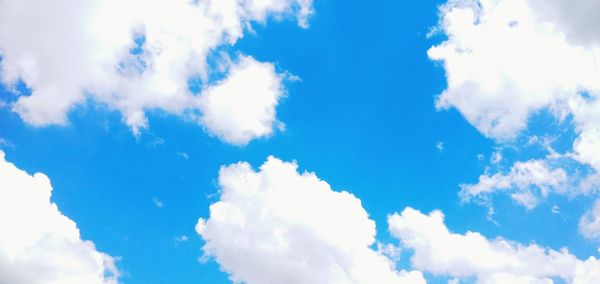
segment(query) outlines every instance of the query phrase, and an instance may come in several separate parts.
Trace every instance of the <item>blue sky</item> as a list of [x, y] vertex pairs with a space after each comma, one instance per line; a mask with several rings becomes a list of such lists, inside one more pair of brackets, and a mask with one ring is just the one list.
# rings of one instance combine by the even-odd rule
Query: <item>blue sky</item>
[[[492, 272], [453, 272], [451, 268], [432, 267], [409, 258], [420, 249], [388, 231], [388, 215], [411, 207], [425, 214], [437, 209], [444, 213], [447, 229], [462, 236], [468, 231], [481, 233], [491, 243], [498, 237], [524, 247], [533, 244], [557, 251], [564, 247], [581, 262], [597, 256], [599, 226], [590, 226], [591, 233], [582, 233], [582, 216], [593, 211], [595, 190], [578, 194], [584, 176], [595, 172], [596, 143], [586, 153], [572, 144], [593, 127], [594, 105], [586, 117], [569, 108], [564, 120], [547, 103], [514, 106], [500, 101], [529, 101], [522, 97], [542, 95], [554, 86], [538, 90], [519, 82], [530, 80], [512, 69], [509, 62], [504, 71], [516, 86], [490, 105], [483, 99], [469, 101], [473, 96], [490, 97], [483, 91], [470, 91], [448, 84], [448, 75], [471, 72], [496, 75], [490, 68], [459, 70], [450, 62], [452, 54], [435, 62], [427, 52], [431, 47], [447, 42], [460, 44], [459, 25], [442, 24], [437, 33], [427, 36], [446, 17], [458, 17], [449, 10], [469, 10], [473, 2], [490, 15], [502, 12], [487, 1], [462, 1], [437, 9], [446, 1], [282, 1], [291, 11], [267, 11], [267, 18], [246, 19], [253, 29], [244, 28], [245, 35], [232, 44], [220, 43], [208, 56], [232, 71], [241, 55], [270, 64], [281, 75], [286, 90], [276, 105], [276, 120], [286, 125], [267, 134], [256, 133], [248, 143], [229, 143], [217, 126], [199, 123], [187, 113], [202, 112], [207, 109], [179, 111], [162, 105], [144, 108], [148, 125], [124, 123], [127, 111], [101, 97], [88, 97], [68, 107], [68, 120], [57, 123], [37, 123], [12, 106], [46, 83], [29, 78], [24, 67], [11, 67], [15, 48], [0, 43], [4, 81], [0, 96], [0, 134], [5, 160], [30, 174], [42, 172], [52, 181], [52, 197], [62, 214], [73, 220], [81, 232], [81, 239], [93, 241], [97, 250], [115, 257], [120, 274], [119, 283], [229, 283], [237, 268], [221, 266], [218, 246], [214, 255], [200, 262], [207, 237], [194, 231], [198, 218], [211, 219], [210, 205], [220, 201], [219, 168], [245, 160], [257, 170], [270, 155], [287, 162], [295, 161], [301, 171], [313, 172], [335, 190], [352, 192], [377, 226], [376, 241], [394, 244], [401, 250], [396, 269], [421, 271], [429, 283], [445, 283], [454, 278], [461, 283], [483, 282]], [[509, 174], [515, 163], [540, 160], [551, 169], [542, 178], [553, 178], [559, 169], [567, 174], [557, 185], [522, 181], [536, 179], [525, 174], [507, 188], [490, 186], [491, 195], [465, 202], [459, 194], [462, 185], [475, 185], [482, 175]], [[494, 106], [510, 113], [525, 110], [528, 118], [524, 127], [515, 122], [507, 138], [499, 127], [506, 114], [488, 127], [480, 118], [495, 112]], [[597, 100], [597, 68], [586, 73], [584, 65], [579, 76], [594, 80], [563, 84], [586, 90], [590, 106]], [[510, 192], [540, 191], [545, 186], [551, 192], [532, 207], [520, 204]], [[228, 70], [211, 73], [194, 92], [201, 92], [227, 77]], [[534, 277], [571, 283], [576, 277], [531, 272]], [[298, 10], [308, 3], [312, 11], [304, 28]], [[596, 43], [600, 36], [590, 38], [590, 56], [600, 57]], [[435, 107], [445, 89], [449, 103], [445, 108]], [[9, 82], [7, 73], [20, 69], [17, 82]], [[548, 159], [549, 145], [564, 157]], [[521, 1], [503, 0], [509, 8], [518, 9]], [[0, 21], [1, 28], [17, 29], [10, 20]], [[471, 74], [470, 81], [484, 85], [486, 79]], [[8, 182], [2, 190], [19, 190], [19, 185]], [[554, 78], [553, 72], [538, 74], [542, 81]], [[550, 137], [548, 144], [532, 142], [532, 137], [541, 140]], [[498, 48], [515, 45], [509, 41], [501, 41]], [[476, 115], [472, 109], [477, 103], [484, 105]], [[10, 41], [10, 35], [1, 35], [0, 41]], [[500, 161], [492, 161], [495, 153], [502, 155]], [[50, 69], [39, 68], [41, 78]], [[237, 274], [243, 282], [256, 283]], [[500, 52], [498, 56], [521, 56]], [[141, 130], [137, 135], [131, 132], [138, 126]], [[574, 97], [581, 93], [564, 91]], [[567, 37], [574, 29], [565, 29]], [[556, 27], [568, 25], [557, 21]], [[533, 3], [527, 11], [537, 9]]]

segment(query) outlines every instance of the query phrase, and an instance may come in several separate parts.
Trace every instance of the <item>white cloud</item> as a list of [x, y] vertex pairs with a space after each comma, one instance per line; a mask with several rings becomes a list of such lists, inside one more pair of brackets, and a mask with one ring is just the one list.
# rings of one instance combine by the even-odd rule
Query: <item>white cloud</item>
[[580, 102], [576, 110], [577, 112], [576, 118], [580, 123], [579, 127], [581, 132], [577, 139], [575, 141], [573, 147], [575, 159], [581, 162], [593, 166], [596, 170], [600, 171], [600, 145], [600, 101], [594, 104], [593, 106]]
[[593, 208], [589, 210], [580, 218], [579, 223], [579, 230], [581, 234], [585, 237], [589, 239], [600, 239], [600, 200], [597, 200]]
[[[265, 23], [268, 17], [296, 17], [300, 26], [306, 26], [307, 17], [312, 13], [312, 0], [251, 0], [243, 1], [231, 0], [169, 1], [165, 0], [87, 1], [75, 3], [63, 0], [46, 1], [42, 3], [30, 0], [9, 0], [0, 2], [0, 30], [1, 80], [10, 87], [20, 79], [32, 90], [31, 96], [20, 96], [12, 107], [26, 122], [38, 126], [67, 123], [69, 110], [90, 100], [102, 103], [122, 113], [124, 120], [136, 134], [147, 126], [146, 111], [157, 109], [174, 115], [185, 115], [198, 112], [198, 98], [188, 90], [188, 79], [200, 78], [203, 89], [210, 88], [209, 76], [216, 71], [207, 61], [220, 46], [234, 44], [255, 21]], [[260, 102], [264, 96], [273, 96], [273, 89], [268, 89], [274, 81], [280, 83], [281, 76], [272, 71], [254, 79], [257, 92], [244, 92], [244, 101], [255, 98]], [[226, 60], [220, 67], [234, 75], [239, 66], [230, 66]], [[270, 131], [251, 129], [252, 138]], [[237, 108], [240, 102], [229, 100], [233, 108]], [[236, 83], [236, 79], [225, 79], [226, 82]], [[262, 90], [269, 90], [269, 95], [261, 94]], [[229, 87], [237, 91], [241, 87]], [[142, 45], [137, 47], [135, 39]], [[282, 86], [277, 90], [284, 93]], [[271, 125], [261, 124], [265, 128]], [[233, 132], [239, 129], [225, 130]]]
[[585, 46], [572, 44], [565, 37], [565, 32], [558, 23], [539, 21], [533, 14], [539, 8], [526, 0], [460, 0], [451, 2], [442, 8], [442, 28], [448, 39], [441, 44], [430, 49], [429, 54], [431, 59], [443, 61], [448, 81], [448, 87], [439, 98], [438, 107], [455, 107], [474, 125], [483, 133], [494, 138], [511, 138], [526, 126], [527, 118], [534, 112], [550, 106], [558, 110], [569, 111], [567, 101], [580, 97], [579, 92], [584, 91], [592, 92], [593, 100], [600, 89], [600, 66], [594, 63], [600, 56], [600, 49], [593, 45]]
[[485, 156], [486, 155], [481, 154], [477, 154], [476, 157], [479, 162], [482, 162], [484, 160]]
[[560, 207], [557, 205], [553, 205], [551, 209], [551, 213], [554, 214], [561, 214]]
[[444, 148], [444, 142], [440, 141], [436, 143], [436, 148], [440, 153], [443, 152]]
[[[441, 22], [439, 28], [448, 38], [428, 51], [429, 58], [442, 62], [446, 72], [447, 88], [438, 98], [437, 107], [442, 108], [454, 107], [460, 111], [466, 119], [485, 135], [501, 142], [512, 140], [528, 127], [528, 118], [546, 109], [560, 121], [572, 116], [576, 135], [571, 152], [560, 154], [548, 149], [553, 156], [572, 159], [591, 168], [592, 172], [580, 187], [585, 192], [600, 183], [597, 172], [600, 172], [600, 94], [600, 34], [596, 27], [599, 22], [597, 12], [600, 7], [597, 0], [570, 1], [566, 0], [450, 0], [441, 9]], [[534, 201], [531, 195], [518, 194], [515, 198], [524, 204], [533, 205]]]
[[74, 221], [63, 215], [55, 204], [50, 201], [52, 188], [48, 177], [41, 173], [37, 173], [32, 176], [21, 170], [5, 160], [4, 153], [0, 150], [0, 226], [2, 230], [0, 237], [0, 282], [5, 283], [25, 284], [29, 283], [68, 284], [88, 283], [106, 284], [117, 284], [118, 272], [114, 264], [114, 259], [108, 255], [97, 251], [93, 243], [89, 241], [81, 240], [79, 231]]
[[600, 262], [594, 257], [590, 257], [586, 260], [579, 260], [565, 249], [558, 251], [541, 247], [535, 244], [525, 245], [499, 238], [493, 240], [489, 240], [477, 232], [468, 232], [464, 234], [458, 234], [450, 232], [444, 223], [444, 216], [442, 212], [436, 210], [427, 215], [411, 208], [407, 208], [400, 214], [396, 213], [388, 217], [389, 229], [392, 235], [399, 239], [403, 247], [414, 250], [411, 262], [414, 268], [435, 274], [461, 278], [476, 277], [479, 283], [553, 283], [552, 278], [561, 278], [570, 283], [597, 283], [600, 279]]
[[190, 157], [188, 153], [179, 151], [176, 151], [176, 154], [180, 157], [186, 160], [189, 160]]
[[[348, 192], [337, 192], [313, 173], [298, 173], [296, 164], [284, 162], [271, 156], [256, 172], [248, 163], [239, 163], [221, 168], [219, 178], [221, 193], [220, 200], [210, 206], [209, 219], [200, 218], [196, 226], [197, 233], [206, 241], [203, 249], [206, 257], [214, 258], [234, 283], [426, 283], [420, 271], [450, 278], [449, 284], [476, 279], [478, 283], [500, 284], [505, 283], [552, 283], [559, 278], [568, 283], [586, 284], [600, 282], [600, 261], [593, 256], [580, 260], [565, 248], [558, 250], [542, 247], [534, 243], [527, 245], [501, 238], [489, 239], [477, 232], [453, 233], [445, 226], [443, 213], [436, 210], [427, 215], [408, 207], [403, 212], [389, 215], [388, 224], [391, 235], [399, 240], [399, 246], [379, 243], [375, 239], [375, 225], [361, 205], [361, 201]], [[411, 250], [412, 272], [396, 271], [393, 262], [400, 260], [400, 252]], [[511, 182], [519, 183], [519, 176], [515, 173]]]
[[163, 208], [165, 204], [163, 204], [165, 203], [156, 197], [155, 196], [152, 200], [154, 204], [157, 208]]
[[461, 184], [461, 190], [459, 194], [464, 202], [474, 199], [488, 203], [490, 195], [499, 191], [507, 191], [511, 193], [511, 197], [518, 203], [530, 209], [534, 208], [539, 202], [539, 197], [545, 198], [551, 192], [562, 192], [566, 191], [567, 185], [567, 173], [561, 168], [554, 169], [549, 167], [543, 160], [532, 160], [525, 162], [516, 162], [508, 174], [496, 173], [492, 175], [485, 174], [480, 176], [477, 184]]
[[282, 84], [283, 76], [277, 74], [273, 65], [269, 63], [260, 63], [250, 57], [241, 57], [238, 63], [231, 68], [227, 78], [204, 90], [199, 100], [199, 108], [203, 114], [200, 120], [209, 132], [232, 144], [244, 145], [253, 139], [269, 135], [273, 132], [273, 126], [281, 123], [276, 122], [275, 108], [280, 98], [285, 92]]
[[215, 259], [234, 282], [257, 283], [426, 283], [420, 272], [395, 271], [393, 262], [381, 253], [371, 248], [375, 243], [375, 223], [370, 220], [359, 199], [347, 192], [333, 191], [327, 183], [321, 180], [313, 173], [298, 173], [296, 163], [286, 163], [271, 156], [261, 167], [259, 171], [254, 171], [248, 163], [240, 163], [220, 168], [219, 183], [222, 193], [219, 201], [210, 206], [210, 218], [199, 219], [196, 230], [205, 241], [204, 251], [206, 255]]
[[491, 154], [490, 162], [493, 164], [497, 164], [501, 162], [502, 160], [502, 155], [500, 151], [496, 151]]
[[157, 137], [158, 138], [154, 138], [150, 143], [149, 141], [149, 146], [153, 148], [155, 148], [160, 146], [164, 146], [166, 142], [163, 138]]
[[184, 242], [188, 242], [189, 240], [189, 238], [185, 235], [180, 235], [182, 236], [175, 237], [174, 240], [176, 245]]
[[0, 138], [0, 148], [14, 148], [15, 146], [9, 141], [1, 137]]
[[308, 27], [308, 17], [313, 14], [312, 4], [312, 0], [246, 0], [243, 4], [249, 15], [254, 19], [261, 22], [265, 21], [268, 13], [285, 14], [292, 10], [296, 16], [299, 25], [304, 28]]

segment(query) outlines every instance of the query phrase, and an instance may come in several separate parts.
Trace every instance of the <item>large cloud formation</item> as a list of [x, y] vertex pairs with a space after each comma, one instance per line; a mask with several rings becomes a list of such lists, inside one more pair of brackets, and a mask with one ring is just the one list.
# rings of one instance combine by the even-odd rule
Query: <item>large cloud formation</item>
[[[410, 207], [388, 216], [388, 230], [400, 243], [393, 249], [396, 253], [400, 250], [402, 255], [391, 257], [375, 239], [375, 223], [371, 220], [358, 199], [350, 193], [334, 191], [326, 182], [309, 172], [298, 173], [296, 163], [288, 163], [270, 156], [257, 172], [244, 162], [222, 167], [219, 174], [220, 200], [210, 206], [209, 219], [200, 218], [196, 226], [197, 233], [205, 240], [204, 250], [205, 258], [214, 258], [235, 283], [426, 283], [421, 271], [453, 279], [454, 283], [476, 279], [477, 283], [497, 284], [512, 283], [551, 283], [560, 278], [568, 283], [581, 284], [600, 282], [600, 260], [592, 256], [586, 259], [578, 259], [565, 248], [558, 250], [542, 247], [534, 243], [526, 245], [501, 238], [489, 239], [477, 232], [453, 233], [444, 223], [444, 214], [438, 209], [426, 215]], [[393, 262], [409, 254], [413, 271], [396, 270]], [[378, 244], [379, 249], [373, 249], [373, 244]]]
[[569, 283], [577, 284], [596, 283], [600, 282], [600, 261], [593, 256], [585, 260], [579, 260], [565, 249], [558, 251], [541, 247], [535, 244], [525, 245], [499, 238], [493, 240], [489, 240], [477, 232], [468, 232], [464, 234], [451, 233], [444, 223], [444, 216], [442, 212], [436, 210], [427, 215], [411, 208], [406, 208], [403, 212], [390, 215], [388, 219], [389, 229], [392, 235], [399, 239], [404, 248], [408, 248], [414, 251], [411, 261], [414, 268], [435, 274], [463, 278], [476, 277], [478, 283], [496, 284], [513, 283], [533, 284], [538, 283], [554, 283], [552, 279], [561, 278]]
[[[576, 135], [570, 151], [563, 153], [551, 153], [544, 159], [555, 161], [556, 174], [552, 179], [561, 178], [560, 159], [566, 159], [577, 162], [590, 169], [590, 174], [584, 177], [578, 177], [582, 194], [597, 190], [600, 183], [600, 91], [600, 34], [597, 30], [599, 2], [594, 0], [569, 1], [565, 0], [451, 0], [441, 7], [441, 22], [439, 28], [448, 38], [428, 51], [430, 59], [442, 62], [446, 72], [448, 87], [438, 98], [437, 105], [440, 109], [453, 107], [459, 110], [469, 122], [485, 135], [502, 142], [512, 140], [528, 127], [528, 119], [541, 111], [548, 111], [559, 121], [572, 120]], [[489, 186], [480, 182], [472, 188], [488, 189], [479, 191], [488, 193], [506, 188]], [[493, 178], [487, 174], [479, 180], [485, 182]], [[540, 162], [533, 160], [522, 164]], [[519, 202], [527, 206], [530, 202]]]
[[[281, 85], [286, 76], [276, 73], [272, 63], [261, 63], [247, 56], [239, 55], [232, 60], [215, 51], [223, 46], [232, 45], [241, 38], [252, 22], [265, 23], [269, 17], [295, 17], [300, 26], [307, 27], [307, 17], [312, 13], [312, 0], [202, 0], [198, 1], [180, 0], [73, 1], [57, 0], [43, 2], [28, 0], [5, 0], [0, 2], [0, 35], [1, 77], [2, 83], [14, 89], [17, 97], [12, 107], [27, 123], [38, 126], [67, 123], [69, 110], [90, 100], [102, 103], [122, 113], [125, 121], [135, 134], [147, 126], [146, 111], [155, 109], [191, 118], [206, 126], [210, 132], [233, 144], [243, 145], [252, 139], [270, 134], [276, 123], [274, 108], [284, 91]], [[228, 115], [209, 111], [224, 105], [211, 106], [211, 102], [232, 104], [224, 107], [237, 109], [244, 105], [251, 109], [243, 119], [246, 123], [238, 123], [242, 118], [229, 119]], [[217, 82], [209, 80], [212, 74], [224, 72], [232, 76], [255, 76], [249, 89], [248, 80], [241, 81], [241, 86], [224, 86], [240, 83], [239, 79], [227, 78]], [[189, 80], [200, 80], [203, 92], [198, 95], [190, 91]], [[31, 95], [25, 96], [14, 88], [20, 80], [31, 89]], [[208, 110], [208, 118], [202, 115]], [[212, 99], [201, 99], [207, 95]]]
[[48, 177], [41, 173], [37, 173], [32, 176], [21, 170], [5, 160], [4, 152], [0, 151], [0, 226], [3, 230], [0, 234], [0, 283], [26, 284], [30, 283], [51, 284], [77, 284], [81, 283], [100, 284], [117, 284], [118, 272], [114, 264], [114, 259], [108, 255], [97, 251], [93, 243], [89, 241], [81, 240], [79, 231], [74, 221], [63, 215], [55, 204], [50, 201], [52, 188]]
[[234, 282], [255, 283], [420, 283], [426, 282], [420, 272], [395, 271], [392, 260], [370, 247], [375, 243], [375, 224], [362, 207], [359, 199], [347, 192], [333, 191], [328, 184], [312, 173], [298, 174], [296, 163], [289, 163], [270, 157], [256, 172], [246, 163], [239, 163], [222, 168], [218, 177], [221, 193], [220, 200], [210, 206], [210, 218], [198, 220], [196, 230], [205, 241], [204, 251], [207, 257], [214, 257]]

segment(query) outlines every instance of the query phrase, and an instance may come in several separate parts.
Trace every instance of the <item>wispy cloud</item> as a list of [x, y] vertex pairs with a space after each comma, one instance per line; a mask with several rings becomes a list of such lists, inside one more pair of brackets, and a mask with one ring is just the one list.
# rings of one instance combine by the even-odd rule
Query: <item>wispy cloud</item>
[[176, 154], [182, 158], [186, 160], [189, 160], [190, 157], [188, 153], [179, 151], [176, 151]]
[[440, 141], [436, 143], [436, 148], [440, 153], [444, 151], [445, 147], [444, 149], [445, 146], [443, 141]]
[[187, 242], [189, 241], [189, 237], [186, 235], [180, 235], [182, 236], [178, 236], [174, 238], [175, 244], [176, 245], [178, 245], [182, 243]]
[[159, 199], [156, 197], [155, 196], [152, 200], [154, 204], [157, 208], [163, 208], [165, 206], [164, 202]]

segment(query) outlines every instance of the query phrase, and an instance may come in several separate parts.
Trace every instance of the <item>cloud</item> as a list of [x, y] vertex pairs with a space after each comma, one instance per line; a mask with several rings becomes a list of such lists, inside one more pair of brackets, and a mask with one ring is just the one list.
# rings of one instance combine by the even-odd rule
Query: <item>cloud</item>
[[[300, 25], [306, 27], [308, 18], [312, 13], [312, 0], [272, 0], [268, 1], [206, 0], [195, 1], [181, 0], [168, 1], [164, 0], [89, 1], [74, 3], [62, 0], [46, 1], [42, 4], [31, 0], [8, 0], [0, 2], [0, 31], [1, 81], [8, 86], [14, 86], [21, 79], [31, 90], [31, 96], [21, 95], [10, 107], [27, 123], [37, 126], [67, 123], [69, 110], [88, 101], [98, 102], [122, 113], [123, 119], [136, 135], [148, 125], [145, 113], [150, 110], [159, 110], [170, 114], [195, 117], [200, 110], [199, 103], [205, 111], [212, 109], [197, 101], [211, 101], [193, 94], [187, 84], [192, 80], [199, 80], [201, 89], [224, 89], [236, 91], [249, 86], [231, 86], [237, 82], [246, 83], [239, 74], [254, 75], [239, 69], [244, 66], [262, 66], [270, 71], [259, 73], [253, 82], [253, 91], [240, 94], [227, 94], [228, 98], [241, 98], [245, 101], [265, 102], [264, 97], [282, 96], [283, 90], [280, 81], [282, 77], [274, 71], [269, 63], [262, 64], [241, 55], [239, 61], [247, 64], [240, 66], [214, 52], [223, 46], [231, 46], [245, 34], [253, 22], [265, 23], [268, 18], [295, 17]], [[274, 119], [261, 116], [250, 121], [261, 120], [260, 129], [237, 129], [241, 124], [214, 121], [206, 127], [220, 137], [231, 138], [224, 133], [244, 132], [231, 139], [244, 139], [237, 136], [254, 138], [272, 133], [264, 128]], [[239, 78], [227, 78], [213, 86], [212, 76], [223, 71]], [[241, 101], [221, 100], [231, 104], [230, 109], [241, 108]], [[248, 114], [266, 115], [253, 109]], [[226, 119], [212, 114], [211, 119]], [[274, 108], [276, 102], [262, 109]], [[223, 129], [229, 125], [235, 129]], [[212, 61], [219, 61], [214, 67]]]
[[490, 157], [490, 162], [493, 164], [497, 164], [501, 162], [503, 157], [500, 151], [495, 151], [494, 153], [493, 151], [491, 158]]
[[164, 146], [166, 142], [163, 138], [157, 137], [158, 138], [154, 138], [150, 143], [149, 141], [149, 146], [153, 148], [155, 148], [160, 146]]
[[511, 197], [518, 203], [529, 209], [534, 208], [539, 202], [539, 197], [545, 198], [551, 192], [562, 192], [566, 191], [567, 186], [567, 173], [562, 168], [552, 169], [542, 160], [532, 160], [525, 162], [516, 162], [507, 174], [498, 173], [491, 175], [485, 174], [480, 176], [477, 184], [461, 184], [461, 190], [459, 194], [463, 201], [470, 201], [474, 199], [488, 203], [490, 195], [499, 191], [506, 191], [511, 192]]
[[557, 205], [553, 205], [551, 209], [551, 213], [554, 214], [561, 214], [561, 211], [559, 206]]
[[156, 197], [155, 196], [152, 200], [154, 205], [158, 208], [163, 208], [165, 204], [164, 203], [164, 202]]
[[[328, 184], [310, 172], [299, 173], [296, 165], [270, 156], [257, 172], [244, 162], [222, 167], [219, 174], [220, 200], [210, 206], [209, 219], [200, 218], [195, 229], [204, 240], [205, 258], [214, 258], [234, 283], [426, 283], [421, 271], [449, 278], [451, 284], [476, 279], [477, 283], [499, 284], [504, 283], [553, 283], [558, 279], [577, 284], [600, 282], [600, 260], [593, 256], [586, 259], [579, 259], [565, 248], [558, 250], [542, 247], [534, 243], [524, 244], [502, 238], [489, 239], [479, 233], [469, 231], [464, 234], [453, 233], [445, 226], [443, 213], [437, 209], [426, 215], [410, 207], [388, 216], [389, 233], [399, 241], [399, 246], [377, 242], [375, 238], [375, 223], [370, 220], [359, 199], [345, 191], [333, 191]], [[410, 262], [412, 271], [397, 271], [393, 262], [398, 262], [405, 251], [412, 251]]]
[[182, 236], [178, 236], [174, 238], [175, 244], [176, 245], [178, 245], [182, 243], [190, 241], [189, 240], [189, 238], [185, 235], [180, 235]]
[[347, 192], [333, 191], [327, 183], [321, 180], [313, 173], [298, 173], [296, 164], [284, 162], [270, 156], [257, 172], [248, 164], [243, 162], [220, 168], [219, 180], [221, 192], [220, 200], [210, 206], [210, 215], [208, 219], [200, 218], [196, 227], [197, 232], [205, 240], [204, 250], [206, 257], [213, 257], [234, 282], [258, 283], [426, 283], [420, 272], [395, 271], [393, 262], [381, 253], [371, 248], [375, 243], [375, 223], [370, 220], [359, 199]]
[[[476, 191], [483, 192], [515, 186], [518, 192], [510, 191], [514, 199], [529, 208], [535, 206], [537, 199], [530, 190], [523, 191], [523, 187], [552, 187], [563, 177], [560, 169], [544, 169], [539, 163], [547, 163], [551, 156], [560, 157], [565, 161], [573, 161], [586, 168], [587, 177], [581, 177], [582, 173], [564, 171], [572, 182], [580, 182], [581, 193], [588, 193], [598, 188], [600, 184], [600, 139], [600, 64], [600, 34], [596, 28], [599, 3], [594, 0], [569, 1], [565, 0], [451, 0], [441, 7], [439, 30], [447, 37], [443, 42], [429, 49], [428, 54], [431, 59], [442, 63], [446, 73], [447, 87], [438, 98], [436, 104], [439, 109], [455, 108], [484, 135], [502, 143], [513, 141], [528, 128], [530, 117], [541, 112], [548, 112], [560, 123], [572, 122], [575, 134], [571, 149], [559, 154], [545, 145], [550, 155], [544, 160], [515, 163], [510, 174], [483, 175], [476, 186], [463, 187], [462, 193]], [[522, 167], [536, 165], [538, 170], [554, 176], [541, 181], [532, 167], [528, 170]], [[523, 169], [527, 175], [518, 175], [530, 181], [513, 182], [513, 174], [518, 174]]]
[[273, 65], [269, 63], [261, 63], [250, 57], [240, 57], [238, 64], [231, 67], [228, 77], [205, 90], [199, 100], [199, 108], [203, 114], [200, 120], [210, 133], [232, 144], [243, 145], [256, 138], [273, 134], [273, 126], [279, 124], [276, 120], [275, 109], [281, 96], [285, 93], [282, 83], [283, 77], [277, 74]]
[[444, 142], [440, 141], [436, 143], [436, 148], [440, 153], [444, 151]]
[[179, 151], [176, 151], [176, 154], [180, 157], [186, 160], [189, 160], [190, 157], [188, 153]]
[[597, 200], [593, 208], [589, 210], [580, 218], [579, 223], [579, 230], [581, 234], [585, 237], [589, 239], [600, 239], [600, 200]]
[[596, 45], [600, 44], [600, 32], [596, 27], [600, 26], [600, 18], [596, 15], [600, 8], [600, 2], [592, 0], [569, 1], [565, 0], [529, 0], [532, 7], [535, 7], [534, 11], [535, 17], [542, 21], [548, 21], [554, 23], [563, 30], [569, 41], [575, 44], [592, 45]]
[[[568, 104], [582, 99], [582, 92], [588, 92], [591, 100], [597, 102], [597, 93], [600, 89], [600, 66], [594, 63], [600, 56], [600, 49], [594, 45], [575, 45], [566, 38], [565, 31], [559, 23], [540, 21], [534, 14], [539, 7], [531, 3], [549, 4], [545, 1], [509, 0], [492, 1], [488, 0], [459, 0], [450, 2], [441, 8], [441, 28], [448, 38], [445, 42], [431, 48], [428, 52], [431, 59], [443, 62], [449, 86], [438, 99], [437, 104], [440, 108], [455, 107], [474, 125], [487, 136], [499, 139], [513, 138], [517, 133], [526, 127], [528, 117], [533, 113], [544, 108], [553, 108], [558, 116], [564, 112], [571, 112], [576, 115], [581, 114]], [[592, 12], [586, 15], [597, 17]], [[581, 121], [582, 126], [587, 122]]]
[[91, 241], [82, 240], [76, 223], [60, 212], [56, 204], [50, 201], [52, 189], [50, 182], [47, 176], [41, 173], [30, 175], [5, 160], [4, 153], [0, 150], [0, 226], [2, 230], [0, 237], [0, 283], [46, 283], [50, 284], [65, 283], [116, 284], [119, 273], [114, 264], [114, 258], [97, 250]]
[[15, 146], [15, 145], [6, 139], [5, 139], [1, 137], [0, 138], [0, 148], [14, 148]]
[[476, 232], [468, 232], [464, 234], [451, 233], [444, 223], [444, 214], [437, 210], [426, 215], [412, 208], [406, 208], [401, 214], [395, 213], [388, 217], [389, 230], [393, 236], [399, 239], [403, 247], [414, 251], [411, 261], [414, 268], [437, 275], [441, 275], [462, 278], [476, 277], [478, 283], [553, 283], [552, 278], [561, 278], [570, 283], [597, 283], [600, 279], [600, 262], [594, 256], [582, 261], [564, 249], [558, 251], [541, 247], [535, 244], [525, 245], [500, 238], [490, 240]]

